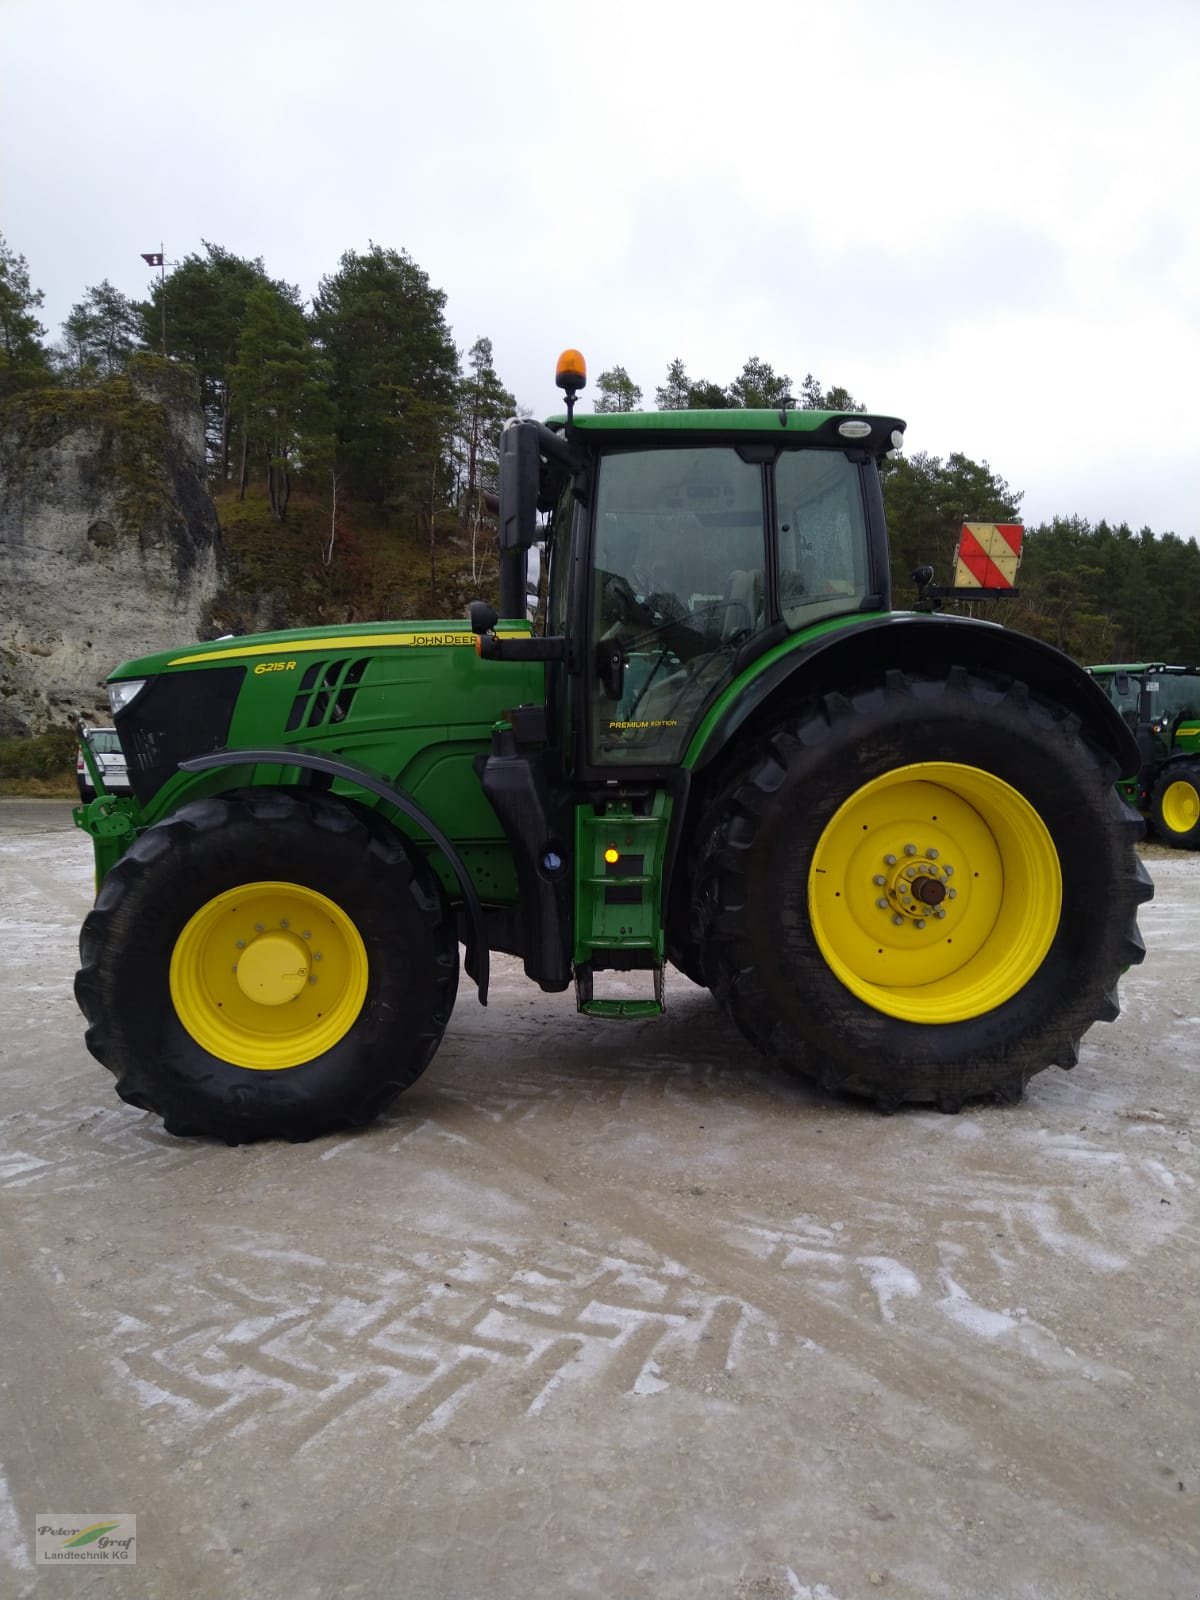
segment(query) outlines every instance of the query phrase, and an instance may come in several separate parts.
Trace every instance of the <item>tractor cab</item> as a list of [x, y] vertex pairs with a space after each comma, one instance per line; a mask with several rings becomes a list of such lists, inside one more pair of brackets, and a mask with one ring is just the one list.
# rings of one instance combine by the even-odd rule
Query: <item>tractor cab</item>
[[523, 615], [527, 551], [544, 538], [550, 567], [543, 640], [501, 643], [488, 608], [476, 608], [484, 656], [492, 660], [542, 656], [562, 663], [557, 686], [566, 769], [584, 780], [659, 776], [682, 761], [706, 713], [735, 678], [772, 650], [826, 622], [889, 609], [889, 561], [877, 461], [902, 445], [904, 423], [895, 418], [781, 409], [574, 415], [574, 395], [582, 384], [582, 357], [567, 351], [558, 371], [568, 398], [568, 413], [544, 425], [528, 419], [514, 421], [504, 434], [501, 463], [501, 616]]
[[[562, 987], [573, 972], [582, 1011], [638, 1016], [662, 1008], [662, 972], [668, 954], [662, 905], [698, 746], [729, 690], [798, 640], [889, 609], [890, 568], [877, 461], [902, 445], [904, 423], [896, 418], [781, 409], [575, 415], [573, 402], [585, 378], [582, 357], [572, 350], [558, 364], [568, 411], [544, 424], [525, 418], [511, 422], [501, 441], [501, 615], [523, 615], [530, 547], [543, 541], [549, 557], [544, 632], [532, 638], [503, 638], [494, 609], [476, 602], [471, 615], [484, 659], [547, 661], [546, 731], [552, 751], [523, 749], [517, 729], [500, 730], [482, 776], [483, 787], [511, 839], [536, 816], [544, 837], [569, 842], [553, 859], [575, 862], [575, 883], [569, 896], [545, 869], [528, 868], [522, 885], [523, 949], [527, 974], [547, 988]], [[597, 972], [652, 972], [653, 999], [598, 999], [592, 984]]]
[[1088, 669], [1101, 683], [1115, 706], [1137, 737], [1145, 759], [1166, 759], [1181, 743], [1190, 750], [1196, 735], [1192, 730], [1192, 724], [1200, 725], [1200, 668], [1154, 663], [1096, 666]]
[[1119, 785], [1126, 798], [1145, 813], [1162, 841], [1180, 848], [1200, 848], [1200, 667], [1157, 663], [1095, 665], [1087, 670], [1100, 683], [1136, 739], [1140, 761], [1139, 772]]

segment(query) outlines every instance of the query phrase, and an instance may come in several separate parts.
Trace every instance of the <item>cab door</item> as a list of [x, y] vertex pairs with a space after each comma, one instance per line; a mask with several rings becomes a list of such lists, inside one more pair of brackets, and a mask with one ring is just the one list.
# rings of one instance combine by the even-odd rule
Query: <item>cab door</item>
[[592, 530], [592, 567], [588, 597], [587, 760], [595, 766], [652, 767], [678, 764], [705, 705], [732, 675], [734, 659], [745, 643], [767, 627], [766, 469], [760, 460], [746, 460], [733, 445], [634, 448], [603, 455], [597, 469]]

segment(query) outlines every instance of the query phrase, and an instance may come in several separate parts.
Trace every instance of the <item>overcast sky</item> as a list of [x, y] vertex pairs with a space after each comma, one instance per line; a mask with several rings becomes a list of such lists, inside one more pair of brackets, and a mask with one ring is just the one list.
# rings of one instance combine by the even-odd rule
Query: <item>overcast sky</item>
[[1023, 490], [1026, 522], [1072, 513], [1197, 536], [1200, 512], [1200, 0], [956, 0], [607, 1], [597, 6], [535, 0], [237, 0], [0, 0], [0, 232], [28, 262], [51, 336], [84, 289], [106, 278], [129, 295], [144, 296], [149, 274], [138, 256], [164, 243], [169, 261], [215, 241], [312, 293], [343, 251], [376, 243], [405, 249], [447, 295], [446, 316], [461, 351], [486, 333], [504, 383], [536, 414], [559, 409], [552, 369], [563, 345], [582, 348], [592, 375], [621, 363], [652, 402], [670, 359], [682, 356], [692, 376], [727, 384], [753, 354], [792, 376], [843, 384], [871, 409], [908, 418], [908, 453], [965, 451]]

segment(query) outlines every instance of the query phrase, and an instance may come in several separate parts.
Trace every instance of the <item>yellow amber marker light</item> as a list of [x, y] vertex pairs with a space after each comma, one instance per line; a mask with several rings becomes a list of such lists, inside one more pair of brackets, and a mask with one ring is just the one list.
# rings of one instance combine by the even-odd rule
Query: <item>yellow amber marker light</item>
[[574, 349], [567, 349], [560, 354], [556, 369], [556, 385], [563, 389], [573, 392], [586, 386], [586, 363], [582, 353]]
[[620, 858], [620, 853], [615, 847], [609, 846], [604, 853], [604, 859], [607, 864], [611, 865], [617, 863]]

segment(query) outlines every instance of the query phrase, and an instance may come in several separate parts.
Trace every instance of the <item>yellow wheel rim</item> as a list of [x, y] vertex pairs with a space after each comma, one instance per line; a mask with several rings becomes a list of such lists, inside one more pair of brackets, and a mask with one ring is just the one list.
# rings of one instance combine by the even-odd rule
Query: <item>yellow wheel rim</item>
[[1052, 838], [1037, 812], [1019, 792], [990, 773], [964, 765], [938, 762], [903, 766], [862, 786], [838, 809], [818, 840], [809, 876], [808, 912], [817, 943], [832, 971], [857, 998], [886, 1015], [923, 1024], [946, 1024], [977, 1017], [1010, 999], [1030, 981], [1047, 954], [1058, 927], [1062, 904], [1061, 871]]
[[252, 1070], [280, 1070], [308, 1062], [332, 1047], [349, 1031], [359, 1014], [367, 989], [368, 963], [365, 945], [352, 920], [329, 898], [304, 886], [281, 882], [252, 882], [218, 895], [196, 912], [181, 931], [172, 954], [169, 976], [171, 998], [179, 1020], [198, 1045], [218, 1058]]
[[1190, 832], [1200, 821], [1200, 793], [1190, 781], [1181, 778], [1169, 784], [1162, 794], [1161, 810], [1164, 823], [1171, 832], [1182, 834]]

